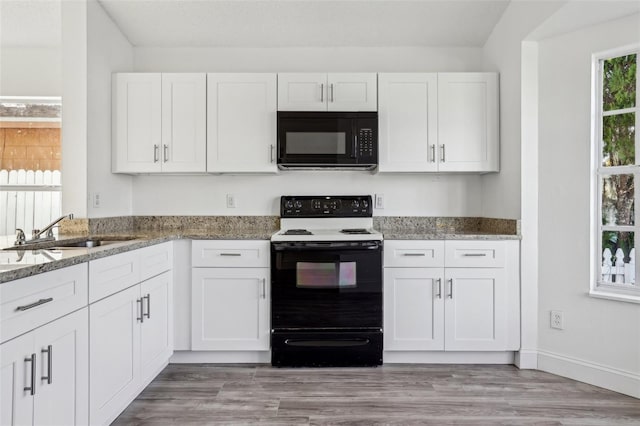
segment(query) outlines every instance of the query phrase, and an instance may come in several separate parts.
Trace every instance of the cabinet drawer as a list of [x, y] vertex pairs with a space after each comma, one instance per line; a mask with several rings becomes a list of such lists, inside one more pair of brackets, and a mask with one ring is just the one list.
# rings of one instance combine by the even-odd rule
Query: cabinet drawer
[[259, 240], [197, 240], [192, 242], [192, 267], [269, 267], [270, 242]]
[[83, 307], [87, 305], [88, 283], [87, 263], [69, 267], [5, 283], [0, 286], [0, 335], [3, 342]]
[[89, 304], [122, 290], [132, 285], [139, 283], [140, 279], [140, 269], [139, 254], [137, 250], [127, 252], [99, 259], [89, 262], [89, 279], [91, 284], [89, 288]]
[[172, 269], [173, 257], [172, 241], [136, 250], [139, 254], [140, 268], [140, 281], [143, 281], [169, 270]]
[[444, 241], [406, 240], [389, 240], [384, 242], [384, 267], [442, 267], [444, 264]]
[[477, 267], [500, 268], [505, 266], [505, 241], [468, 241], [447, 241], [445, 245], [445, 267]]

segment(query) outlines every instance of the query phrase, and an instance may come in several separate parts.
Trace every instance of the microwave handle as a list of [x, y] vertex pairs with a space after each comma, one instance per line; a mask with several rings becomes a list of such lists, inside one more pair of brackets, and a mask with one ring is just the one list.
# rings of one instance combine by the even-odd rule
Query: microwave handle
[[358, 145], [357, 134], [354, 134], [352, 149], [351, 158], [356, 158], [357, 156], [357, 147]]

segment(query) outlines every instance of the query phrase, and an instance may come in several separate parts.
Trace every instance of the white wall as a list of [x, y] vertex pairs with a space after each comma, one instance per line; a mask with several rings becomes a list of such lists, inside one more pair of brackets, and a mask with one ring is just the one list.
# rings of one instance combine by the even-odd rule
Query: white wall
[[[280, 195], [315, 194], [365, 194], [384, 193], [386, 208], [374, 211], [376, 215], [476, 216], [481, 214], [480, 179], [475, 175], [373, 174], [366, 172], [310, 172], [288, 171], [278, 175], [220, 176], [137, 176], [133, 178], [133, 213], [137, 215], [162, 214], [209, 215], [275, 215], [279, 213], [277, 202]], [[481, 48], [372, 48], [343, 47], [331, 48], [135, 48], [135, 71], [176, 72], [196, 71], [207, 72], [347, 71], [426, 71], [478, 71], [481, 65]], [[228, 209], [225, 205], [225, 197], [229, 192], [237, 196], [237, 209]]]
[[[129, 71], [133, 68], [133, 48], [96, 0], [89, 0], [88, 5], [88, 28], [87, 43], [88, 47], [87, 68], [88, 102], [87, 106], [88, 134], [87, 140], [88, 150], [88, 190], [89, 196], [88, 217], [102, 217], [132, 215], [132, 177], [124, 175], [111, 174], [111, 73]], [[95, 193], [99, 194], [100, 207], [96, 209], [92, 201]]]
[[61, 51], [60, 47], [16, 47], [0, 46], [0, 95], [5, 96], [62, 96], [62, 74]]
[[62, 131], [62, 205], [63, 213], [72, 213], [79, 218], [86, 217], [87, 213], [87, 3], [80, 1], [62, 1], [62, 96], [63, 100]]
[[483, 175], [482, 180], [482, 216], [488, 217], [521, 219], [520, 193], [521, 189], [520, 171], [521, 145], [521, 61], [522, 41], [526, 39], [527, 35], [557, 10], [563, 3], [556, 1], [541, 2], [523, 1], [521, 2], [512, 2], [505, 11], [501, 19], [494, 28], [483, 49], [483, 69], [490, 71], [499, 70], [500, 74], [500, 173]]
[[[592, 298], [587, 295], [590, 281], [589, 270], [590, 157], [591, 53], [640, 42], [640, 14], [621, 19], [540, 41], [539, 46], [539, 307], [539, 368], [624, 392], [640, 397], [640, 305]], [[549, 326], [549, 310], [564, 311], [564, 331], [552, 330]]]

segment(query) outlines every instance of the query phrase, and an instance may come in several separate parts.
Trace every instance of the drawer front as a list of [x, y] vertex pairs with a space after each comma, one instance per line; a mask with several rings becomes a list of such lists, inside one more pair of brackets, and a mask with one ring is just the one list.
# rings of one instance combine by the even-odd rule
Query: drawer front
[[69, 267], [5, 283], [0, 286], [0, 337], [3, 342], [83, 307], [88, 304], [88, 276], [87, 263]]
[[192, 267], [269, 267], [270, 241], [254, 240], [197, 240], [192, 242]]
[[472, 241], [462, 240], [460, 241], [447, 241], [445, 245], [445, 267], [474, 267], [501, 268], [505, 266], [505, 241]]
[[140, 282], [140, 272], [139, 251], [135, 250], [99, 259], [89, 262], [89, 278], [90, 282], [89, 293], [89, 304], [122, 290]]
[[444, 266], [444, 241], [430, 240], [386, 240], [384, 243], [384, 267], [440, 267]]
[[140, 280], [143, 281], [157, 275], [172, 269], [173, 259], [173, 253], [172, 242], [168, 242], [156, 245], [136, 250], [139, 254], [140, 268]]

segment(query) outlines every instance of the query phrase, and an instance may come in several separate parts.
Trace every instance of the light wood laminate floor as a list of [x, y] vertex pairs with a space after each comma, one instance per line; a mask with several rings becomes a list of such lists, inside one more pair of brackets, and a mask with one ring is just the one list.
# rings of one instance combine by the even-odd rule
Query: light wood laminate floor
[[174, 364], [167, 367], [115, 421], [113, 425], [159, 425], [258, 424], [365, 425], [386, 424], [403, 425], [640, 425], [640, 400], [589, 385], [535, 370], [519, 370], [513, 366], [443, 365], [387, 365], [376, 368], [279, 369], [264, 365], [228, 366], [189, 364]]

